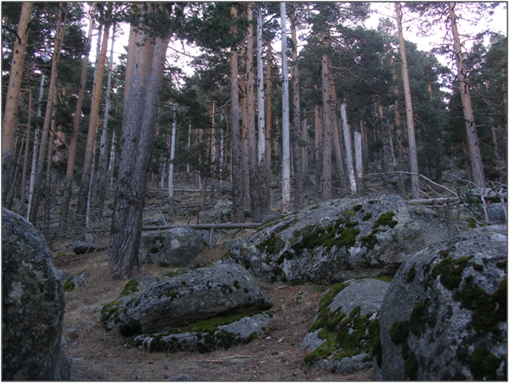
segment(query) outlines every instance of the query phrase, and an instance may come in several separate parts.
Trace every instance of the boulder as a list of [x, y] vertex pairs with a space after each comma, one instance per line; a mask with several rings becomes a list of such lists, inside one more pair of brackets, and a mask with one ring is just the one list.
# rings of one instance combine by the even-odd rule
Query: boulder
[[207, 268], [200, 268], [159, 283], [130, 301], [119, 315], [119, 323], [121, 332], [124, 336], [161, 332], [173, 327], [181, 327], [207, 319], [219, 316], [238, 314], [255, 310], [265, 310], [271, 308], [271, 303], [256, 284], [252, 276], [242, 267], [236, 264], [225, 265], [221, 264]]
[[70, 380], [70, 365], [61, 348], [61, 339], [65, 306], [64, 295], [61, 285], [57, 278], [57, 271], [53, 258], [40, 233], [25, 219], [3, 208], [2, 210], [2, 380]]
[[266, 327], [271, 317], [268, 313], [249, 312], [247, 313], [213, 318], [208, 320], [204, 320], [182, 328], [174, 328], [167, 332], [136, 336], [133, 341], [134, 345], [143, 350], [167, 352], [190, 351], [209, 352], [220, 348], [227, 349], [234, 345], [248, 343], [257, 337]]
[[376, 279], [360, 279], [345, 283], [340, 283], [331, 286], [321, 300], [318, 314], [303, 341], [301, 347], [313, 352], [305, 356], [305, 361], [313, 367], [325, 369], [334, 373], [349, 374], [356, 371], [372, 367], [372, 355], [379, 344], [379, 312], [386, 292], [391, 283]]
[[155, 277], [142, 276], [128, 281], [117, 299], [104, 305], [103, 306], [100, 311], [100, 318], [104, 328], [109, 331], [118, 325], [118, 319], [120, 314], [128, 302], [132, 300], [142, 292], [155, 285], [159, 282], [159, 279]]
[[199, 218], [202, 223], [226, 223], [232, 220], [232, 201], [219, 200], [210, 210], [204, 211], [199, 212]]
[[383, 302], [380, 315], [380, 336], [381, 346], [378, 362], [374, 364], [374, 380], [507, 380], [507, 226], [490, 226], [472, 230], [452, 239], [441, 242], [416, 253], [402, 265], [392, 282]]
[[154, 264], [166, 267], [178, 267], [185, 266], [191, 263], [198, 254], [203, 250], [207, 243], [205, 240], [205, 234], [201, 234], [200, 231], [185, 227], [177, 227], [164, 232], [165, 233], [150, 234], [142, 236], [139, 252], [139, 259], [141, 264]]
[[329, 201], [286, 216], [267, 224], [251, 237], [232, 243], [222, 262], [227, 263], [237, 262], [245, 267], [254, 275], [273, 282], [277, 281], [301, 283], [310, 282], [321, 284], [330, 284], [363, 277], [377, 277], [385, 274], [394, 275], [401, 263], [414, 253], [424, 247], [456, 234], [457, 230], [453, 224], [440, 218], [436, 212], [421, 206], [408, 205], [397, 195], [384, 195], [379, 197], [348, 199]]
[[72, 244], [71, 248], [73, 252], [77, 255], [91, 253], [99, 251], [107, 250], [107, 246], [98, 244], [96, 243], [84, 241], [76, 241]]

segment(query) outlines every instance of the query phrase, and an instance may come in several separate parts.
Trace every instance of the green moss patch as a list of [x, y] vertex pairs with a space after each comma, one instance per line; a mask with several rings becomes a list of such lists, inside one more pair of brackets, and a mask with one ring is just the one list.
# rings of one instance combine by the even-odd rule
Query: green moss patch
[[331, 285], [328, 292], [321, 300], [319, 307], [319, 312], [316, 320], [309, 330], [310, 333], [320, 329], [318, 333], [319, 338], [325, 340], [323, 344], [305, 357], [305, 362], [312, 364], [321, 359], [340, 359], [357, 355], [363, 352], [368, 352], [373, 353], [375, 349], [380, 348], [379, 331], [378, 323], [374, 323], [369, 320], [372, 314], [361, 315], [360, 305], [356, 307], [347, 315], [341, 312], [341, 307], [331, 312], [329, 306], [338, 293], [349, 285], [338, 283], [340, 284]]
[[121, 296], [123, 296], [132, 295], [132, 294], [137, 292], [138, 290], [138, 285], [139, 283], [134, 279], [132, 279], [126, 284], [120, 295]]
[[381, 227], [382, 226], [389, 226], [387, 227], [394, 228], [398, 223], [398, 221], [392, 219], [394, 218], [395, 213], [391, 212], [387, 212], [387, 213], [382, 214], [375, 222], [372, 227], [373, 229], [377, 229]]
[[502, 359], [497, 357], [491, 353], [488, 349], [482, 347], [476, 349], [470, 356], [468, 360], [469, 366], [475, 380], [480, 381], [491, 381], [498, 380], [498, 376], [497, 371], [503, 361]]
[[462, 280], [462, 274], [465, 268], [469, 265], [469, 260], [474, 257], [462, 257], [454, 260], [453, 258], [447, 257], [437, 264], [432, 270], [433, 276], [440, 276], [440, 281], [443, 286], [450, 290], [457, 288], [460, 284]]
[[76, 286], [73, 280], [73, 277], [69, 277], [71, 278], [67, 279], [63, 285], [63, 291], [66, 292], [72, 292], [75, 288]]

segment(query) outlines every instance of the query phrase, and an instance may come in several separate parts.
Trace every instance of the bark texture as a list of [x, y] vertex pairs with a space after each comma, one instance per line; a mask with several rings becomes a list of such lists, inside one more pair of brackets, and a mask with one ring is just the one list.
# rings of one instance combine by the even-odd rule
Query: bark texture
[[15, 150], [16, 136], [18, 117], [18, 110], [25, 54], [29, 31], [29, 24], [31, 19], [34, 2], [24, 2], [22, 5], [19, 23], [17, 32], [18, 38], [14, 43], [9, 82], [6, 98], [5, 110], [2, 125], [2, 204], [6, 204], [7, 195], [11, 186], [10, 177], [12, 162]]
[[124, 105], [122, 148], [119, 169], [118, 183], [112, 220], [108, 263], [114, 266], [113, 273], [113, 279], [127, 279], [139, 270], [138, 252], [141, 238], [142, 220], [148, 171], [156, 126], [156, 120], [161, 86], [164, 70], [166, 49], [168, 45], [168, 40], [159, 38], [146, 39], [144, 34], [138, 33], [135, 45], [128, 48], [134, 49], [132, 69], [128, 94]]

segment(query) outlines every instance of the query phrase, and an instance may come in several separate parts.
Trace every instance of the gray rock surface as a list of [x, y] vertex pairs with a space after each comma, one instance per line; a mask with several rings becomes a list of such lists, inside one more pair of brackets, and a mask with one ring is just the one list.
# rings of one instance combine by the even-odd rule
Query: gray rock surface
[[191, 263], [194, 259], [204, 248], [207, 242], [205, 240], [205, 234], [201, 234], [200, 231], [185, 227], [177, 227], [169, 230], [163, 233], [151, 234], [142, 236], [139, 254], [140, 263], [147, 264], [151, 263], [165, 267], [178, 267], [185, 266]]
[[384, 196], [329, 201], [286, 216], [266, 225], [251, 237], [230, 243], [230, 247], [222, 262], [227, 263], [236, 262], [244, 266], [254, 275], [269, 281], [290, 281], [299, 283], [310, 282], [321, 284], [329, 284], [362, 277], [375, 277], [385, 274], [393, 275], [403, 261], [417, 251], [429, 245], [457, 234], [457, 230], [454, 225], [442, 219], [433, 211], [424, 207], [407, 205], [398, 195], [382, 195]]
[[121, 333], [128, 336], [140, 334], [161, 332], [171, 327], [180, 327], [206, 319], [224, 315], [232, 315], [254, 310], [265, 310], [270, 308], [271, 304], [255, 282], [253, 277], [242, 266], [235, 264], [224, 265], [220, 264], [209, 268], [200, 268], [159, 283], [130, 301], [119, 315], [119, 322]]
[[264, 330], [271, 318], [269, 314], [265, 313], [256, 314], [250, 313], [222, 318], [214, 318], [210, 320], [205, 320], [185, 328], [175, 328], [165, 333], [157, 333], [149, 335], [139, 335], [134, 338], [134, 345], [139, 348], [144, 350], [153, 351], [176, 352], [181, 351], [192, 351], [207, 352], [222, 348], [226, 349], [238, 344], [248, 343]]
[[312, 352], [305, 357], [305, 361], [313, 367], [329, 370], [335, 373], [348, 374], [363, 369], [372, 367], [372, 354], [379, 343], [378, 319], [379, 313], [385, 294], [391, 283], [379, 280], [366, 278], [334, 285], [327, 291], [321, 300], [316, 318], [300, 346]]
[[63, 290], [57, 278], [57, 271], [52, 256], [41, 235], [27, 220], [5, 209], [2, 209], [2, 380], [70, 380], [70, 365], [61, 348], [61, 338], [65, 305]]
[[507, 380], [507, 226], [490, 226], [472, 230], [452, 239], [438, 243], [415, 254], [402, 265], [392, 282], [381, 309], [380, 320], [381, 351], [378, 362], [374, 364], [374, 380]]
[[202, 223], [226, 223], [232, 220], [232, 201], [219, 200], [210, 210], [204, 211], [199, 212], [199, 218]]

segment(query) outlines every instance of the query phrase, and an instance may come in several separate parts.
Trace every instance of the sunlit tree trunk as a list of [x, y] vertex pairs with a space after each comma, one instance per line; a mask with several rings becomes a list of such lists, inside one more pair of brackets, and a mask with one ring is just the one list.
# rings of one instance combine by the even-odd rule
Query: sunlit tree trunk
[[[97, 71], [92, 99], [86, 146], [85, 147], [85, 154], [79, 193], [76, 214], [76, 222], [78, 227], [85, 227], [90, 182], [96, 137], [99, 121], [99, 112], [106, 56], [110, 25], [106, 24], [104, 28], [103, 41], [102, 39], [101, 49], [97, 66]], [[109, 3], [108, 11], [111, 11], [111, 3]]]
[[71, 200], [73, 177], [79, 129], [84, 95], [85, 90], [88, 65], [88, 58], [90, 49], [92, 32], [94, 23], [93, 20], [94, 6], [92, 3], [91, 15], [89, 25], [85, 54], [82, 63], [80, 82], [80, 87], [78, 92], [78, 96], [74, 114], [73, 127], [69, 147], [69, 151], [66, 174], [63, 189], [63, 200], [62, 202], [59, 229], [61, 233], [66, 229], [70, 198]]
[[98, 212], [98, 221], [102, 221], [103, 215], [104, 203], [106, 195], [108, 182], [108, 162], [109, 130], [108, 128], [111, 103], [111, 98], [112, 78], [114, 54], [115, 38], [115, 25], [114, 23], [112, 35], [108, 74], [105, 105], [103, 124], [103, 127], [101, 135], [99, 150], [100, 151], [98, 171], [97, 174], [96, 205]]
[[33, 7], [34, 2], [24, 2], [22, 4], [20, 17], [18, 25], [17, 38], [14, 44], [13, 49], [9, 82], [6, 98], [5, 110], [2, 125], [2, 203], [5, 204], [9, 188], [13, 186], [10, 181], [12, 162], [15, 150], [19, 100], [21, 92], [21, 86], [25, 54], [29, 32], [29, 25], [31, 20]]
[[286, 6], [285, 2], [281, 2], [281, 19], [282, 41], [282, 124], [282, 203], [282, 212], [290, 212], [290, 201], [291, 197], [290, 192], [290, 142], [289, 119], [289, 96], [288, 81], [287, 58], [287, 46], [286, 23]]
[[454, 43], [455, 56], [458, 72], [458, 77], [463, 111], [465, 122], [471, 167], [472, 181], [480, 188], [485, 188], [485, 177], [476, 126], [471, 100], [469, 86], [467, 79], [467, 70], [464, 63], [464, 59], [457, 24], [457, 16], [455, 12], [455, 3], [451, 2], [449, 5], [450, 18]]
[[169, 216], [174, 214], [174, 171], [174, 166], [173, 162], [175, 155], [176, 133], [176, 127], [177, 123], [176, 118], [176, 106], [177, 105], [173, 104], [173, 118], [171, 136], [170, 151], [170, 155], [168, 177], [168, 186], [169, 190], [168, 194], [169, 200]]
[[[67, 16], [67, 12], [61, 2], [57, 19], [57, 23], [54, 46], [51, 74], [49, 83], [48, 96], [43, 127], [41, 134], [41, 138], [37, 162], [37, 166], [35, 174], [34, 187], [30, 212], [29, 219], [34, 226], [36, 226], [40, 198], [44, 164], [44, 160], [46, 153], [53, 106], [54, 89], [56, 85], [58, 70], [57, 70], [64, 38]], [[65, 18], [62, 20], [63, 13]]]
[[395, 3], [395, 8], [396, 12], [399, 37], [400, 50], [402, 63], [402, 76], [403, 80], [406, 109], [406, 113], [408, 137], [409, 153], [410, 160], [412, 188], [411, 193], [413, 199], [417, 199], [420, 197], [419, 188], [419, 175], [417, 151], [414, 124], [412, 103], [407, 62], [404, 38], [403, 39], [402, 20], [401, 7], [400, 3]]

